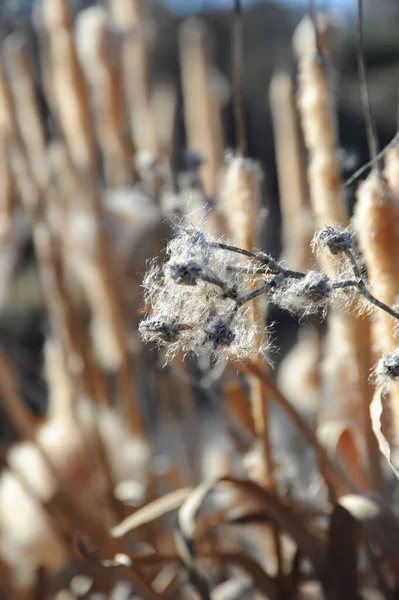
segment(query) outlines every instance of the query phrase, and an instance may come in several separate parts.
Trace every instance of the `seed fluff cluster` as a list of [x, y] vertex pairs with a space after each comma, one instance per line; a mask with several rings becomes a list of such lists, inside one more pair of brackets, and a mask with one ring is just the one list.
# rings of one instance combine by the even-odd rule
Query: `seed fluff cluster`
[[380, 385], [389, 384], [390, 382], [399, 381], [399, 349], [395, 349], [392, 353], [385, 354], [380, 360], [377, 365], [376, 370], [376, 375], [377, 381]]
[[[247, 327], [248, 304], [241, 304], [241, 299], [245, 297], [249, 278], [247, 272], [241, 272], [241, 257], [233, 255], [218, 248], [216, 240], [194, 227], [179, 227], [176, 236], [171, 240], [166, 249], [167, 259], [163, 265], [153, 264], [144, 279], [145, 301], [151, 306], [151, 314], [140, 323], [139, 330], [144, 340], [156, 342], [159, 346], [167, 346], [167, 357], [172, 357], [179, 349], [185, 353], [200, 354], [209, 351], [217, 358], [229, 357], [244, 358], [253, 353], [256, 336], [256, 329]], [[256, 348], [256, 352], [265, 354], [266, 348]], [[253, 278], [257, 278], [254, 270]]]

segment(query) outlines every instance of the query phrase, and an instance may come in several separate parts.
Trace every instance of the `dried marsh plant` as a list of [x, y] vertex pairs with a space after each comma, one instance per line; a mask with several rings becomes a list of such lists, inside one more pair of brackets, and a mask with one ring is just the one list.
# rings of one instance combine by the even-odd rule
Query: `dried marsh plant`
[[[0, 399], [10, 437], [1, 442], [0, 505], [0, 593], [3, 598], [75, 600], [82, 597], [119, 600], [134, 596], [149, 600], [261, 598], [394, 598], [398, 588], [397, 448], [398, 422], [396, 395], [399, 377], [397, 232], [398, 152], [393, 142], [385, 152], [385, 171], [377, 162], [378, 148], [373, 148], [371, 173], [358, 187], [354, 218], [350, 220], [341, 174], [331, 62], [334, 58], [331, 20], [312, 13], [299, 27], [293, 40], [298, 59], [298, 78], [276, 71], [270, 87], [282, 222], [282, 259], [265, 251], [260, 227], [270, 166], [253, 160], [247, 135], [243, 70], [243, 10], [238, 0], [232, 6], [232, 93], [235, 149], [226, 151], [220, 90], [215, 89], [215, 64], [207, 46], [206, 22], [191, 20], [179, 26], [181, 99], [178, 81], [153, 75], [145, 2], [117, 0], [72, 14], [67, 0], [40, 0], [35, 24], [41, 46], [39, 60], [31, 56], [24, 34], [10, 34], [0, 46], [0, 227], [1, 265], [0, 324], [23, 250], [19, 219], [32, 238], [34, 264], [40, 283], [44, 342], [34, 355], [8, 343], [0, 325]], [[299, 335], [288, 353], [284, 347], [276, 377], [272, 357], [281, 341], [272, 322], [275, 314], [291, 328], [295, 318]], [[36, 381], [44, 405], [38, 415], [28, 406]], [[186, 141], [183, 145], [176, 129], [184, 120]]]

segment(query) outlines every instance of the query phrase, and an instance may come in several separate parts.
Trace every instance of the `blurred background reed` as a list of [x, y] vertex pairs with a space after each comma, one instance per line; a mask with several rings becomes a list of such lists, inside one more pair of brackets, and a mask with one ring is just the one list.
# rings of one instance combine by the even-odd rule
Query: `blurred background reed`
[[[348, 185], [343, 185], [369, 158], [357, 69], [356, 4], [340, 17], [335, 5], [311, 19], [306, 8], [269, 2], [193, 6], [188, 17], [162, 2], [140, 0], [7, 2], [0, 6], [0, 574], [0, 598], [27, 600], [207, 598], [333, 599], [396, 598], [399, 588], [399, 533], [397, 483], [397, 383], [379, 387], [371, 375], [379, 358], [397, 347], [397, 331], [389, 314], [368, 311], [360, 316], [351, 299], [330, 309], [326, 321], [311, 316], [299, 320], [260, 298], [254, 300], [247, 327], [257, 329], [248, 363], [214, 360], [210, 353], [165, 360], [165, 351], [140, 340], [138, 324], [150, 311], [143, 298], [142, 281], [150, 260], [163, 257], [175, 224], [185, 218], [212, 234], [248, 250], [261, 248], [300, 272], [319, 266], [332, 277], [341, 267], [311, 253], [313, 233], [326, 225], [348, 227], [356, 233], [374, 294], [388, 305], [396, 305], [399, 292], [398, 148], [392, 143], [381, 164], [381, 179], [374, 164]], [[393, 140], [397, 127], [399, 54], [397, 2], [369, 0], [364, 10], [365, 54], [372, 107], [381, 148]], [[265, 348], [266, 361], [255, 350]]]

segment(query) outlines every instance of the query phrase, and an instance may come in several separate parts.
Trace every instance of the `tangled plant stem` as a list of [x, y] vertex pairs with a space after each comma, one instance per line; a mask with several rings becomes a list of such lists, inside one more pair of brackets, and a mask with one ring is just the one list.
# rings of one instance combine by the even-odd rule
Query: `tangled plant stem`
[[[284, 267], [268, 255], [262, 252], [253, 252], [221, 242], [211, 242], [209, 246], [240, 254], [253, 259], [259, 262], [263, 265], [262, 269], [257, 268], [239, 267], [229, 267], [230, 270], [243, 273], [254, 274], [265, 274], [278, 273], [281, 277], [275, 278], [270, 282], [239, 300], [238, 302], [243, 303], [271, 290], [285, 279], [302, 279], [306, 277], [307, 273], [292, 270]], [[362, 274], [359, 266], [357, 257], [351, 248], [342, 248], [342, 251], [348, 260], [356, 279], [330, 281], [330, 284], [333, 289], [339, 289], [354, 288], [370, 303], [391, 315], [394, 319], [399, 320], [399, 312], [395, 310], [374, 296], [369, 290], [366, 279]]]
[[[352, 289], [368, 303], [384, 311], [399, 321], [399, 312], [387, 305], [372, 294], [352, 235], [349, 231], [326, 227], [313, 238], [313, 249], [329, 252], [334, 259], [339, 254], [341, 258], [340, 268], [346, 263], [351, 272], [351, 276], [343, 275], [335, 280], [331, 279], [323, 272], [314, 270], [302, 272], [287, 268], [265, 252], [248, 250], [213, 238], [194, 228], [181, 228], [169, 244], [167, 250], [168, 261], [161, 267], [154, 267], [148, 274], [144, 282], [152, 312], [139, 326], [144, 339], [166, 346], [171, 354], [180, 349], [186, 352], [202, 353], [207, 350], [214, 354], [235, 359], [247, 359], [253, 351], [253, 341], [260, 323], [248, 325], [246, 306], [257, 297], [265, 295], [278, 306], [298, 316], [314, 313], [324, 316], [335, 292]], [[264, 348], [257, 348], [258, 353], [264, 354]]]

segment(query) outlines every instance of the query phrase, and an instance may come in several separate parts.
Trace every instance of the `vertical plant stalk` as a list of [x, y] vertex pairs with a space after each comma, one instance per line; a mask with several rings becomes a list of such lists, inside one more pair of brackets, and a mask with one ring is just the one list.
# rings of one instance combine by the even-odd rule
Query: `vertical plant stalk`
[[13, 124], [9, 117], [11, 108], [11, 101], [8, 88], [5, 84], [5, 77], [3, 64], [0, 57], [0, 245], [2, 256], [1, 264], [3, 281], [0, 290], [0, 306], [5, 296], [8, 281], [11, 274], [13, 250], [15, 246], [14, 237], [12, 229], [12, 218], [13, 202], [12, 202], [14, 186], [12, 171], [9, 156], [8, 149], [14, 133], [12, 128]]
[[273, 74], [269, 93], [273, 125], [279, 190], [280, 206], [282, 217], [282, 230], [284, 257], [293, 268], [299, 270], [306, 270], [309, 266], [311, 259], [310, 244], [314, 229], [313, 221], [309, 204], [305, 171], [301, 151], [294, 89], [291, 75], [287, 72], [280, 71]]
[[176, 117], [176, 113], [178, 106], [178, 100], [177, 87], [175, 81], [166, 80], [155, 82], [151, 97], [151, 105], [158, 139], [160, 158], [162, 162], [168, 164], [170, 169], [172, 159], [175, 129]]
[[124, 87], [127, 103], [129, 120], [132, 139], [138, 151], [150, 152], [154, 158], [158, 158], [158, 144], [150, 99], [148, 52], [148, 47], [145, 24], [143, 18], [141, 0], [110, 0], [111, 17], [113, 24], [122, 32], [122, 64]]
[[[49, 164], [44, 134], [36, 101], [29, 63], [24, 46], [11, 39], [7, 46], [7, 56], [12, 74], [12, 95], [14, 112], [10, 106], [10, 120], [14, 128], [14, 138], [11, 149], [11, 162], [23, 205], [32, 225], [34, 244], [39, 267], [39, 275], [45, 292], [44, 296], [48, 309], [53, 332], [61, 344], [63, 361], [70, 380], [74, 382], [70, 389], [74, 392], [69, 398], [67, 409], [68, 413], [79, 429], [83, 430], [76, 413], [76, 395], [87, 395], [94, 400], [97, 387], [93, 382], [93, 363], [89, 358], [79, 337], [80, 329], [75, 320], [64, 284], [61, 265], [57, 260], [59, 248], [52, 238], [43, 216], [44, 210], [51, 212], [55, 192], [50, 185]], [[112, 497], [113, 489], [112, 477], [97, 426], [95, 411], [93, 408], [95, 443], [98, 454], [94, 453], [90, 443], [86, 444], [89, 455], [98, 463], [107, 483], [110, 497]], [[86, 440], [86, 432], [82, 430], [82, 439]], [[1, 83], [7, 88], [6, 78]]]
[[[241, 248], [248, 249], [259, 247], [258, 221], [261, 199], [262, 172], [256, 162], [240, 157], [232, 157], [227, 162], [225, 177], [220, 205], [225, 217], [230, 239]], [[250, 374], [249, 379], [251, 409], [255, 436], [261, 445], [260, 484], [275, 492], [277, 488], [275, 477], [275, 466], [270, 437], [269, 396], [260, 379]], [[264, 358], [259, 353], [259, 349], [266, 351], [267, 344], [266, 319], [266, 307], [264, 297], [259, 295], [251, 304], [247, 326], [254, 329], [253, 355], [251, 359], [255, 367], [261, 367]], [[272, 534], [279, 574], [282, 574], [282, 550], [279, 532], [277, 527], [272, 527]]]
[[[358, 188], [354, 222], [358, 235], [361, 248], [368, 268], [369, 284], [372, 293], [384, 302], [390, 306], [395, 306], [399, 295], [399, 257], [395, 249], [399, 248], [399, 203], [395, 194], [390, 191], [380, 177], [378, 172], [374, 169], [368, 177]], [[376, 311], [374, 315], [373, 332], [374, 351], [379, 354], [393, 351], [397, 346], [398, 342], [395, 332], [395, 322], [393, 318], [383, 311]], [[399, 430], [399, 404], [398, 387], [395, 383], [392, 393], [392, 408], [395, 416], [397, 432]], [[388, 169], [387, 175], [391, 176]]]
[[114, 46], [117, 42], [111, 31], [107, 21], [107, 13], [103, 7], [94, 7], [81, 12], [78, 17], [75, 37], [79, 58], [91, 91], [91, 99], [98, 142], [103, 156], [105, 181], [109, 188], [120, 188], [128, 185], [131, 179], [131, 167], [125, 128], [126, 106], [125, 108], [121, 75]]
[[33, 178], [42, 198], [49, 193], [50, 179], [50, 171], [48, 162], [46, 158], [46, 142], [41, 115], [39, 110], [31, 63], [29, 57], [26, 42], [22, 36], [15, 34], [7, 37], [3, 45], [4, 54], [9, 67], [10, 81], [12, 89], [12, 100], [14, 104], [14, 110], [20, 136], [30, 165]]
[[[227, 162], [226, 170], [220, 203], [220, 207], [224, 214], [229, 232], [229, 236], [233, 243], [242, 248], [249, 249], [258, 247], [258, 214], [259, 216], [262, 174], [257, 164], [249, 159], [238, 157], [231, 157]], [[269, 421], [268, 399], [263, 390], [261, 382], [257, 378], [250, 377], [250, 393], [254, 432], [257, 438], [261, 441], [263, 448], [263, 467], [262, 484], [266, 486], [273, 485], [273, 461], [271, 455]], [[261, 295], [251, 303], [247, 326], [256, 330], [254, 341], [254, 354], [251, 358], [255, 365], [261, 365], [262, 357], [257, 353], [258, 348], [266, 348], [267, 344], [265, 321], [265, 306], [264, 299]]]
[[[382, 164], [378, 159], [379, 149], [374, 118], [372, 112], [366, 71], [364, 37], [364, 11], [363, 0], [358, 0], [358, 20], [357, 31], [358, 63], [361, 96], [370, 156], [373, 166], [370, 174], [357, 190], [357, 201], [354, 221], [358, 232], [359, 241], [366, 261], [371, 292], [388, 305], [395, 306], [398, 300], [399, 288], [398, 274], [399, 262], [397, 251], [399, 244], [399, 203], [395, 164], [395, 152], [398, 146], [393, 146], [386, 155], [385, 180]], [[391, 352], [397, 345], [397, 337], [395, 333], [393, 319], [384, 311], [375, 311], [372, 332], [373, 349], [379, 352]], [[390, 390], [389, 397], [393, 418], [394, 431], [397, 438], [399, 430], [399, 386], [397, 382]]]
[[[59, 158], [62, 164], [59, 165], [60, 187], [63, 196], [70, 207], [70, 223], [73, 230], [74, 214], [88, 225], [90, 234], [85, 239], [81, 239], [81, 233], [76, 232], [76, 240], [77, 248], [71, 247], [66, 237], [63, 244], [65, 260], [73, 269], [75, 275], [81, 283], [92, 312], [92, 325], [103, 328], [105, 338], [110, 346], [102, 351], [99, 347], [103, 358], [117, 374], [122, 409], [130, 430], [135, 435], [145, 436], [145, 434], [131, 373], [131, 363], [124, 331], [124, 308], [121, 294], [119, 290], [119, 283], [114, 275], [108, 238], [100, 225], [100, 219], [90, 212], [80, 214], [75, 200], [85, 194], [97, 194], [96, 190], [84, 188], [81, 184], [65, 151]], [[88, 202], [88, 204], [99, 204], [100, 198]], [[94, 341], [100, 342], [97, 337]]]
[[[75, 183], [74, 209], [79, 210], [90, 226], [91, 243], [93, 255], [90, 265], [90, 277], [86, 279], [85, 292], [92, 311], [92, 316], [99, 323], [104, 322], [114, 349], [115, 366], [120, 390], [121, 403], [132, 434], [145, 435], [131, 374], [131, 367], [124, 327], [124, 308], [121, 291], [116, 276], [108, 236], [102, 225], [104, 216], [101, 197], [98, 188], [97, 170], [94, 152], [93, 132], [91, 127], [89, 105], [85, 83], [70, 30], [58, 27], [48, 17], [46, 22], [50, 55], [51, 77], [55, 112], [65, 139], [67, 153], [70, 158], [71, 168], [71, 178]], [[43, 10], [45, 16], [52, 11], [45, 0]], [[79, 127], [79, 133], [74, 134], [75, 127]]]
[[214, 196], [218, 188], [219, 173], [223, 162], [223, 139], [220, 109], [217, 105], [218, 100], [211, 86], [210, 69], [206, 46], [206, 31], [203, 23], [198, 20], [189, 20], [182, 25], [180, 32], [180, 61], [182, 81], [186, 133], [188, 146], [201, 154], [204, 162], [201, 168], [201, 174], [206, 194]]
[[[296, 46], [299, 57], [298, 104], [305, 144], [309, 155], [308, 179], [311, 203], [317, 229], [321, 229], [326, 225], [342, 227], [349, 225], [349, 217], [343, 193], [340, 171], [336, 118], [332, 85], [332, 68], [326, 55], [320, 50], [319, 35], [315, 30], [317, 18], [313, 18], [313, 28], [306, 28], [301, 32], [305, 39], [296, 39]], [[338, 307], [330, 315], [325, 357], [323, 362], [324, 388], [323, 408], [320, 414], [322, 420], [333, 420], [350, 419], [361, 426], [365, 439], [372, 445], [367, 448], [368, 472], [376, 472], [374, 440], [371, 434], [371, 424], [369, 414], [370, 394], [361, 397], [359, 391], [365, 391], [362, 383], [368, 378], [370, 366], [363, 362], [362, 344], [369, 324], [366, 318], [360, 321]], [[322, 267], [331, 277], [337, 274], [337, 264], [321, 256]]]
[[327, 451], [320, 443], [317, 436], [307, 422], [296, 409], [285, 397], [275, 385], [264, 370], [251, 362], [247, 361], [231, 361], [238, 369], [244, 373], [250, 373], [261, 381], [262, 385], [270, 396], [273, 397], [280, 407], [284, 412], [296, 426], [313, 449], [318, 460], [320, 470], [332, 497], [334, 497], [334, 490], [341, 485], [356, 493], [358, 492], [356, 485], [341, 468], [333, 463], [329, 456]]
[[86, 86], [78, 60], [73, 40], [71, 21], [66, 0], [58, 0], [54, 3], [50, 0], [44, 0], [42, 7], [42, 24], [45, 30], [45, 38], [48, 45], [47, 50], [49, 72], [47, 79], [51, 88], [51, 95], [52, 107], [64, 137], [74, 165], [78, 172], [87, 174], [91, 177], [97, 177], [97, 168], [95, 152], [95, 145], [90, 110], [88, 102]]
[[13, 185], [11, 168], [9, 163], [8, 148], [9, 143], [14, 135], [12, 118], [10, 120], [11, 104], [11, 100], [9, 90], [6, 84], [3, 62], [0, 59], [0, 156], [1, 160], [0, 165], [0, 194], [1, 234], [7, 236], [10, 231], [12, 212], [12, 195]]
[[[340, 164], [339, 159], [335, 109], [332, 85], [332, 68], [325, 54], [318, 54], [314, 34], [311, 30], [306, 30], [301, 33], [312, 38], [301, 44], [297, 43], [297, 51], [301, 53], [298, 57], [298, 104], [305, 144], [309, 154], [308, 179], [311, 202], [317, 228], [322, 228], [327, 224], [333, 226], [344, 226], [349, 220], [341, 186]], [[313, 39], [313, 49], [311, 43]]]

